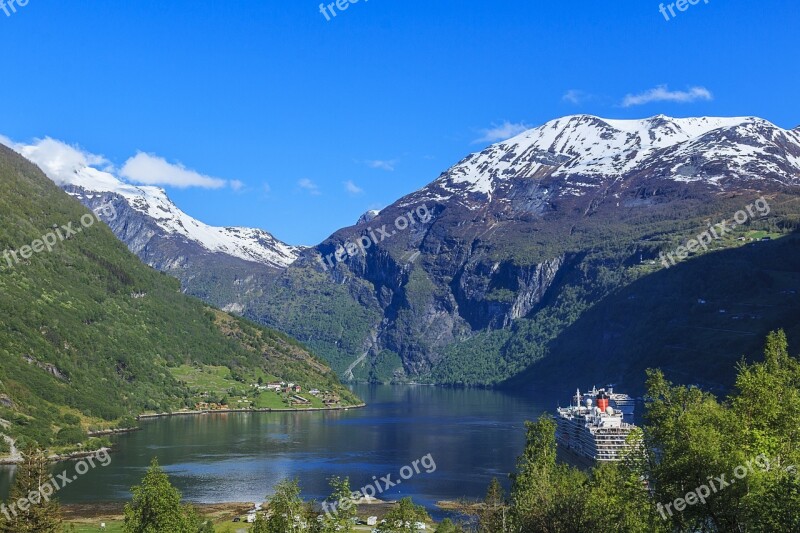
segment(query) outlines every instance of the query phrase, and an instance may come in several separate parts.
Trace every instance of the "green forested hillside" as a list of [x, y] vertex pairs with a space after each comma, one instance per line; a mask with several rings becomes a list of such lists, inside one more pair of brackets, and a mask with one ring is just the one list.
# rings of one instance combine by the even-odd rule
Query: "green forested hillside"
[[[336, 390], [347, 402], [355, 399], [343, 389], [330, 369], [289, 337], [229, 316], [181, 293], [178, 281], [141, 264], [101, 222], [84, 228], [80, 221], [89, 212], [50, 181], [37, 167], [0, 145], [0, 423], [8, 435], [34, 439], [43, 445], [64, 444], [91, 424], [102, 425], [145, 410], [169, 410], [192, 404], [187, 388], [173, 378], [168, 367], [191, 363], [229, 366], [237, 376], [258, 370], [309, 386]], [[70, 224], [80, 232], [16, 264], [12, 255], [2, 256], [5, 250], [17, 251], [56, 229]]]
[[[563, 376], [570, 375], [570, 382], [583, 387], [595, 383], [616, 383], [631, 392], [643, 392], [645, 368], [660, 367], [671, 380], [722, 390], [732, 386], [736, 363], [741, 357], [758, 358], [761, 340], [770, 331], [783, 326], [792, 341], [800, 334], [800, 238], [795, 199], [774, 201], [771, 216], [741, 227], [726, 238], [715, 242], [711, 252], [695, 255], [667, 269], [657, 261], [658, 250], [671, 250], [693, 235], [661, 223], [644, 235], [632, 236], [620, 232], [619, 242], [597, 240], [567, 253], [562, 274], [530, 315], [514, 322], [509, 328], [485, 332], [445, 348], [441, 364], [433, 370], [433, 379], [442, 383], [475, 384], [501, 384], [516, 387], [549, 385], [562, 386]], [[694, 228], [703, 226], [695, 217]], [[772, 240], [760, 241], [769, 234]]]

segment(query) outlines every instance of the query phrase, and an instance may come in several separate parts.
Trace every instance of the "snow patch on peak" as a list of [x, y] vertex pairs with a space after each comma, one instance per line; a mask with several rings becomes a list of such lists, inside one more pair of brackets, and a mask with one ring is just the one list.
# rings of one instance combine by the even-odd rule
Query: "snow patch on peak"
[[150, 218], [167, 233], [178, 235], [198, 243], [211, 252], [222, 253], [246, 260], [281, 268], [285, 267], [296, 260], [302, 248], [291, 246], [280, 241], [264, 230], [252, 228], [234, 227], [215, 227], [204, 223], [188, 215], [177, 207], [169, 198], [163, 188], [151, 186], [136, 186], [125, 183], [108, 173], [89, 167], [85, 167], [76, 171], [69, 184], [79, 187], [88, 193], [112, 193], [123, 197], [132, 208]]
[[[702, 154], [705, 143], [712, 145], [714, 141], [703, 139], [713, 133], [714, 138], [736, 137], [740, 146], [727, 150], [712, 151], [705, 155], [731, 157], [744, 155], [756, 157], [767, 152], [749, 153], [747, 137], [752, 137], [755, 144], [774, 143], [781, 135], [785, 139], [789, 136], [797, 142], [797, 131], [782, 130], [766, 120], [755, 117], [704, 117], [674, 118], [662, 115], [632, 120], [606, 119], [590, 115], [572, 115], [553, 120], [508, 139], [489, 146], [482, 151], [470, 155], [446, 172], [427, 189], [430, 194], [443, 190], [451, 196], [457, 194], [465, 195], [466, 203], [471, 204], [469, 193], [479, 193], [491, 200], [497, 186], [510, 177], [536, 179], [545, 176], [619, 177], [625, 175], [664, 151], [684, 145], [690, 146]], [[723, 176], [705, 176], [697, 179], [721, 178]], [[787, 153], [787, 159], [793, 162], [795, 156]], [[595, 187], [587, 182], [586, 187]]]
[[379, 215], [381, 211], [373, 209], [367, 211], [360, 216], [356, 224], [357, 225], [368, 223], [374, 219]]
[[[104, 159], [94, 156], [90, 157], [85, 153], [56, 141], [46, 139], [34, 145], [13, 145], [14, 149], [40, 167], [50, 179], [60, 186], [80, 188], [89, 198], [95, 194], [114, 194], [123, 198], [135, 210], [150, 218], [164, 231], [198, 243], [210, 252], [227, 254], [242, 259], [280, 268], [286, 267], [296, 260], [302, 248], [285, 244], [267, 232], [259, 229], [234, 227], [213, 227], [196, 220], [179, 209], [169, 198], [163, 188], [152, 186], [139, 186], [126, 183], [109, 172], [94, 167], [109, 164]], [[72, 195], [80, 196], [79, 192]]]

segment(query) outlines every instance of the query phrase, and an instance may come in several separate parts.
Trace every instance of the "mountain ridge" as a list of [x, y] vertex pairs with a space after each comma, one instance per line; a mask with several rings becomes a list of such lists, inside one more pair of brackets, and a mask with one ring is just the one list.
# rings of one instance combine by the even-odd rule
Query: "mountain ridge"
[[[728, 217], [759, 196], [779, 204], [800, 194], [800, 128], [788, 131], [757, 117], [695, 117], [675, 119], [662, 115], [636, 120], [603, 119], [589, 115], [574, 115], [553, 120], [466, 156], [427, 185], [337, 231], [315, 247], [299, 250], [296, 261], [265, 274], [245, 264], [232, 269], [217, 257], [198, 262], [194, 253], [164, 255], [196, 264], [180, 271], [167, 264], [157, 267], [180, 277], [186, 292], [302, 339], [340, 372], [349, 372], [357, 379], [429, 380], [442, 383], [496, 384], [507, 380], [547, 355], [546, 347], [586, 310], [645, 273], [637, 267], [694, 235], [709, 221]], [[431, 220], [413, 225], [374, 245], [364, 254], [348, 255], [328, 271], [318, 260], [374, 234], [375, 227], [391, 227], [406, 211], [423, 206], [431, 211]], [[746, 232], [767, 229], [776, 236], [795, 228], [794, 212], [776, 209], [768, 219], [751, 221], [736, 238], [750, 238]], [[480, 346], [494, 361], [471, 356]], [[469, 369], [459, 362], [459, 353], [477, 367]], [[128, 244], [135, 237], [114, 229]], [[734, 245], [722, 240], [713, 244], [719, 249]]]
[[[170, 200], [165, 190], [161, 187], [129, 184], [114, 176], [104, 161], [94, 161], [79, 157], [72, 158], [64, 157], [63, 152], [74, 149], [51, 139], [46, 139], [35, 145], [12, 144], [11, 148], [38, 165], [50, 179], [86, 204], [96, 203], [97, 194], [105, 204], [114, 199], [115, 203], [124, 202], [134, 211], [149, 219], [154, 227], [161, 231], [164, 237], [172, 237], [196, 244], [210, 253], [220, 253], [240, 260], [257, 263], [274, 268], [283, 268], [295, 260], [302, 247], [288, 245], [262, 229], [242, 227], [213, 227], [186, 214]], [[105, 169], [94, 168], [100, 163]], [[143, 242], [142, 248], [148, 244]]]
[[[181, 293], [179, 282], [142, 264], [125, 246], [79, 202], [55, 185], [40, 169], [14, 151], [0, 145], [0, 250], [19, 250], [20, 261], [0, 260], [0, 431], [21, 443], [33, 441], [44, 447], [79, 445], [90, 427], [108, 427], [145, 411], [165, 412], [194, 406], [199, 394], [219, 391], [195, 391], [175, 376], [174, 371], [183, 365], [198, 372], [214, 367], [226, 369], [229, 387], [247, 387], [234, 378], [256, 380], [258, 376], [273, 376], [336, 392], [350, 404], [354, 399], [328, 368], [294, 338], [226, 314]], [[60, 228], [64, 238], [55, 240], [49, 250], [35, 244]], [[23, 252], [28, 246], [37, 254]]]

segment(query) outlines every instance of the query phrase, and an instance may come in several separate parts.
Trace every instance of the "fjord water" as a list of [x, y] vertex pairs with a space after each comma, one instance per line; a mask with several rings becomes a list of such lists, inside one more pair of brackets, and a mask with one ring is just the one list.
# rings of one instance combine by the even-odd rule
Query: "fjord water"
[[[332, 476], [349, 476], [354, 490], [389, 474], [396, 483], [401, 468], [431, 453], [436, 466], [435, 472], [417, 474], [377, 497], [392, 500], [408, 495], [431, 509], [437, 500], [482, 496], [492, 477], [498, 476], [504, 484], [523, 448], [525, 436], [524, 420], [534, 420], [544, 411], [553, 411], [558, 400], [553, 394], [544, 397], [474, 389], [452, 389], [424, 386], [394, 386], [356, 385], [353, 390], [369, 404], [366, 408], [314, 413], [242, 413], [171, 417], [142, 422], [142, 431], [115, 437], [111, 465], [93, 469], [57, 494], [63, 504], [128, 500], [130, 487], [140, 481], [152, 458], [156, 457], [187, 500], [198, 503], [235, 502], [262, 502], [275, 483], [284, 478], [298, 478], [306, 499], [322, 499], [329, 494], [327, 479]], [[1, 484], [7, 488], [8, 472], [3, 471]], [[73, 471], [69, 464], [61, 464], [56, 471], [67, 468]]]

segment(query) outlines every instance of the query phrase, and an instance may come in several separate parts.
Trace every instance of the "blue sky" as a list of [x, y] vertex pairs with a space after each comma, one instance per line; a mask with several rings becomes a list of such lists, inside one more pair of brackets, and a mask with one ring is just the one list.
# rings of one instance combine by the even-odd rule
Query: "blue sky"
[[667, 22], [654, 0], [547, 2], [531, 0], [476, 1], [362, 0], [328, 22], [319, 10], [319, 0], [199, 0], [79, 1], [32, 0], [7, 17], [0, 6], [0, 102], [0, 134], [22, 143], [49, 136], [103, 156], [120, 168], [140, 151], [224, 182], [221, 188], [167, 186], [169, 194], [184, 211], [210, 224], [258, 226], [293, 244], [315, 244], [340, 227], [352, 224], [365, 209], [382, 207], [435, 179], [444, 169], [498, 137], [567, 114], [588, 113], [611, 118], [636, 118], [657, 115], [758, 115], [788, 129], [800, 125], [800, 58], [797, 35], [800, 13], [796, 0], [702, 0]]

